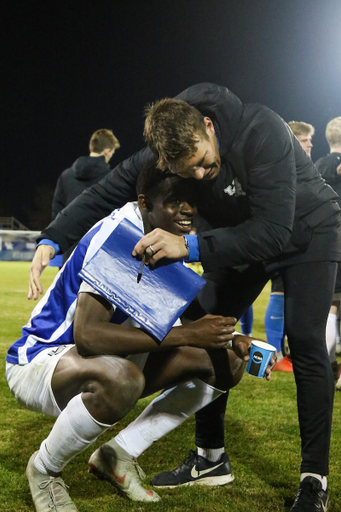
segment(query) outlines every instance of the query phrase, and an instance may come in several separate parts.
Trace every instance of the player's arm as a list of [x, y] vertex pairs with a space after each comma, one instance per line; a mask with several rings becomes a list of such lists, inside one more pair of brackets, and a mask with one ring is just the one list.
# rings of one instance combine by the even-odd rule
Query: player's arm
[[78, 352], [84, 357], [103, 355], [113, 355], [124, 356], [131, 354], [159, 351], [181, 346], [193, 346], [210, 350], [224, 348], [233, 337], [236, 319], [219, 316], [208, 315], [186, 326], [173, 327], [161, 343], [148, 333], [140, 329], [132, 327], [110, 323], [112, 315], [112, 307], [102, 296], [89, 293], [79, 293], [74, 322], [74, 337]]

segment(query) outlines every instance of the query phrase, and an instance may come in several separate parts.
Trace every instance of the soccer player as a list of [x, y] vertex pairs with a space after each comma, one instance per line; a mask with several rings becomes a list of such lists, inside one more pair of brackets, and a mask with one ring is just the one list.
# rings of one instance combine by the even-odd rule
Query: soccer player
[[[112, 425], [121, 419], [132, 409], [139, 398], [167, 387], [166, 392], [156, 399], [135, 423], [119, 436], [96, 451], [89, 461], [90, 470], [96, 475], [107, 479], [133, 500], [156, 501], [160, 498], [154, 491], [144, 489], [136, 473], [136, 461], [128, 450], [141, 453], [154, 441], [177, 426], [189, 416], [225, 392], [239, 381], [245, 368], [245, 362], [226, 348], [232, 338], [236, 319], [210, 315], [188, 325], [173, 327], [161, 344], [79, 278], [78, 273], [124, 217], [146, 232], [158, 227], [179, 235], [190, 232], [196, 209], [190, 184], [184, 187], [180, 178], [167, 173], [160, 173], [153, 164], [142, 171], [137, 185], [138, 202], [130, 203], [95, 225], [81, 241], [43, 298], [35, 308], [29, 322], [23, 329], [22, 336], [8, 351], [6, 374], [11, 391], [19, 402], [29, 409], [58, 417], [48, 437], [42, 442], [39, 450], [32, 455], [27, 467], [27, 476], [37, 512], [45, 512], [50, 509], [72, 512], [78, 510], [69, 496], [61, 475], [62, 470], [72, 458], [85, 449]], [[234, 343], [237, 352], [246, 358], [251, 339], [236, 335]], [[216, 476], [223, 470], [222, 480], [226, 479], [229, 462], [225, 455], [216, 471]], [[148, 441], [143, 434], [143, 429], [148, 432]]]

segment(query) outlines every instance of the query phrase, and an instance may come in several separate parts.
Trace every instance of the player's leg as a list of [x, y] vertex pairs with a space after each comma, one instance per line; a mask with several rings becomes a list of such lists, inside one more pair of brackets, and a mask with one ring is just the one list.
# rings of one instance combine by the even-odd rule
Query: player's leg
[[[111, 450], [121, 456], [124, 452], [137, 458], [156, 441], [184, 422], [187, 418], [203, 407], [215, 400], [223, 391], [229, 389], [238, 383], [243, 374], [246, 364], [235, 355], [233, 351], [213, 351], [209, 354], [204, 350], [188, 347], [182, 347], [168, 352], [150, 354], [144, 369], [146, 384], [144, 395], [152, 394], [161, 388], [169, 388], [150, 403], [140, 416], [131, 424], [108, 443], [95, 452], [89, 462], [92, 473], [96, 467], [97, 473], [107, 474], [108, 470], [102, 462], [107, 457], [103, 450], [107, 452]], [[195, 475], [188, 473], [188, 468], [183, 468], [180, 483], [178, 473], [171, 476], [171, 480], [164, 474], [158, 475], [151, 483], [160, 487], [173, 487], [181, 484], [190, 485], [195, 482], [207, 485], [225, 485], [233, 480], [227, 454], [223, 453], [218, 463], [209, 464], [194, 452], [196, 458], [196, 467], [204, 470], [204, 475], [199, 475], [197, 469]], [[206, 475], [208, 468], [210, 474]]]
[[252, 336], [253, 318], [253, 306], [251, 305], [243, 314], [240, 318], [240, 322], [241, 330], [243, 334], [251, 337]]
[[[269, 279], [262, 264], [257, 264], [234, 269], [227, 269], [205, 275], [207, 283], [199, 295], [199, 301], [202, 308], [205, 312], [240, 317], [247, 308], [253, 303]], [[227, 394], [223, 394], [215, 401], [196, 413], [196, 425], [195, 442], [199, 455], [211, 462], [217, 462], [224, 452], [224, 423], [227, 398]]]
[[297, 388], [297, 398], [302, 450], [301, 479], [312, 476], [321, 481], [326, 491], [326, 477], [328, 470], [329, 451], [334, 388], [333, 377], [325, 342], [326, 322], [334, 289], [336, 269], [336, 263], [324, 262], [312, 262], [290, 267], [284, 270], [283, 275], [285, 290], [285, 308], [286, 330], [288, 338]]
[[274, 367], [274, 371], [293, 372], [291, 357], [283, 350], [284, 346], [285, 331], [284, 326], [285, 322], [284, 315], [284, 303], [285, 299], [284, 294], [284, 287], [282, 278], [280, 273], [276, 273], [271, 280], [271, 292], [269, 301], [265, 315], [264, 322], [267, 341], [271, 344], [276, 347], [278, 357], [278, 361]]
[[[144, 378], [142, 372], [132, 362], [113, 356], [102, 356], [91, 358], [81, 358], [74, 347], [59, 360], [51, 379], [51, 389], [57, 405], [61, 411], [49, 435], [41, 444], [39, 451], [32, 456], [28, 466], [27, 473], [32, 494], [37, 510], [45, 510], [51, 499], [59, 503], [60, 508], [67, 498], [59, 499], [60, 489], [63, 485], [61, 478], [61, 473], [66, 464], [75, 456], [92, 444], [99, 436], [131, 410], [140, 396], [144, 386]], [[160, 499], [151, 490], [148, 495], [143, 489], [142, 501], [154, 501]], [[48, 486], [42, 489], [42, 484], [45, 480], [49, 482]]]

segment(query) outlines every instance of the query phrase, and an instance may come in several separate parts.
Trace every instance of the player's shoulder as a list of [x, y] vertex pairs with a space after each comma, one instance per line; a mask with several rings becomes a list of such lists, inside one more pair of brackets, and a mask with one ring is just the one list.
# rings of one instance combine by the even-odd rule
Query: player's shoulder
[[323, 177], [334, 176], [337, 174], [336, 171], [337, 167], [341, 164], [341, 153], [331, 153], [324, 156], [319, 159], [315, 162], [315, 166]]

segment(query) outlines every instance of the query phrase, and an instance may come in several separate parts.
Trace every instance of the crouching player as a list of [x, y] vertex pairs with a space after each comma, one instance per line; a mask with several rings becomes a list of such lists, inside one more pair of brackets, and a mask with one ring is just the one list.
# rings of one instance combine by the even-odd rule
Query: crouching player
[[[83, 238], [42, 299], [35, 308], [27, 325], [23, 328], [22, 337], [8, 350], [6, 372], [9, 386], [16, 399], [28, 409], [58, 417], [51, 432], [29, 460], [26, 473], [37, 512], [49, 510], [68, 512], [78, 511], [61, 477], [62, 470], [71, 459], [92, 444], [99, 436], [133, 409], [138, 399], [163, 389], [168, 389], [152, 402], [135, 422], [93, 454], [89, 462], [90, 470], [97, 476], [108, 480], [133, 501], [159, 501], [159, 495], [144, 488], [136, 470], [136, 457], [155, 441], [180, 424], [189, 416], [238, 383], [243, 373], [251, 339], [237, 334], [232, 342], [235, 351], [225, 349], [232, 338], [236, 319], [209, 315], [190, 324], [173, 327], [161, 344], [79, 278], [78, 273], [123, 218], [127, 218], [146, 233], [158, 227], [176, 234], [184, 234], [190, 231], [196, 211], [193, 201], [190, 181], [157, 170], [151, 165], [140, 174], [137, 187], [138, 203], [129, 203], [95, 225]], [[219, 479], [219, 466], [223, 466], [225, 479], [228, 459], [225, 454], [225, 459], [217, 464], [216, 478]], [[270, 366], [266, 374], [270, 379]]]

